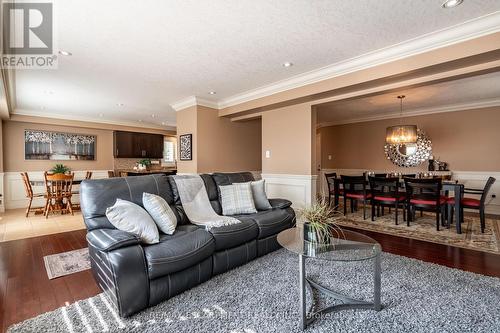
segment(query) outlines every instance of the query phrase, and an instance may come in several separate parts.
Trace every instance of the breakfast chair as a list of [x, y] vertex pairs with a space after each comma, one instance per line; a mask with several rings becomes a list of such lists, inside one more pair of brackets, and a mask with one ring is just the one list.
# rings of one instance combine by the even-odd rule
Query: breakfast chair
[[[335, 173], [325, 173], [326, 181], [327, 179], [328, 191], [328, 204], [331, 205], [331, 199], [332, 195], [335, 196], [335, 192], [336, 190], [335, 186], [335, 182], [339, 180], [335, 179], [337, 178], [337, 174]], [[338, 193], [339, 191], [338, 196], [343, 196], [343, 190], [337, 187]]]
[[403, 210], [403, 217], [405, 220], [405, 201], [406, 197], [404, 192], [400, 192], [399, 185], [399, 178], [371, 177], [369, 177], [371, 200], [371, 220], [374, 221], [375, 211], [375, 207], [377, 207], [377, 212], [379, 206], [386, 206], [395, 208], [395, 224], [398, 225], [398, 208], [402, 206]]
[[[464, 208], [476, 210], [479, 210], [480, 220], [481, 232], [484, 233], [485, 227], [485, 202], [488, 196], [489, 191], [496, 180], [494, 177], [489, 177], [483, 189], [465, 188], [463, 192], [460, 206], [462, 211], [461, 214], [463, 220], [463, 210]], [[448, 201], [450, 217], [451, 221], [453, 221], [454, 208], [455, 202], [454, 198], [449, 198]], [[480, 195], [480, 199], [467, 197], [463, 197], [463, 193], [464, 194]]]
[[72, 186], [74, 177], [73, 173], [68, 175], [64, 174], [49, 174], [45, 171], [44, 175], [47, 194], [47, 202], [45, 210], [45, 216], [47, 219], [50, 212], [59, 211], [62, 213], [69, 212], [73, 215], [73, 209], [71, 201], [72, 195]]
[[444, 225], [447, 212], [445, 207], [449, 199], [445, 196], [441, 195], [442, 187], [442, 181], [440, 178], [424, 179], [417, 179], [404, 177], [406, 192], [406, 201], [407, 221], [407, 225], [410, 226], [410, 221], [415, 220], [415, 210], [418, 209], [422, 211], [428, 211], [435, 212], [436, 216], [436, 228], [439, 232], [440, 221]]
[[351, 205], [351, 213], [355, 212], [354, 211], [354, 203], [358, 201], [362, 201], [363, 205], [363, 219], [366, 219], [366, 204], [371, 197], [371, 194], [367, 192], [367, 183], [365, 175], [361, 176], [346, 176], [342, 175], [341, 180], [343, 185], [344, 197], [344, 215], [348, 214], [347, 213], [347, 201], [349, 198]]
[[108, 170], [108, 178], [112, 178], [116, 177], [115, 172], [112, 170]]
[[28, 173], [26, 172], [22, 172], [21, 174], [23, 181], [24, 186], [25, 188], [26, 196], [28, 199], [28, 207], [27, 207], [25, 216], [28, 217], [30, 212], [34, 212], [43, 208], [44, 207], [32, 207], [32, 202], [34, 198], [46, 198], [46, 195], [43, 193], [33, 193], [33, 191], [32, 186], [30, 182]]
[[92, 178], [93, 172], [91, 171], [86, 171], [85, 179], [87, 180]]

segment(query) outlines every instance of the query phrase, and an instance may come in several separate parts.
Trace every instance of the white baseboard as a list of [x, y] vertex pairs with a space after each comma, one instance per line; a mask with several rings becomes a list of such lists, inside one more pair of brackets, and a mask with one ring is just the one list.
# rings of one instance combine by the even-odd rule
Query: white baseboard
[[[22, 178], [20, 172], [7, 172], [3, 174], [3, 195], [5, 209], [11, 209], [26, 208], [28, 202]], [[88, 170], [93, 172], [92, 179], [97, 179], [108, 178], [108, 170]], [[43, 171], [36, 171], [32, 172], [28, 172], [31, 181], [43, 181]], [[34, 199], [32, 206], [35, 207], [44, 206], [45, 201], [42, 197], [38, 199]], [[83, 179], [87, 170], [82, 171], [73, 171], [75, 174], [75, 179]], [[33, 193], [44, 193], [45, 190], [44, 186], [33, 186]], [[73, 202], [78, 204], [79, 200], [78, 195], [74, 197]], [[78, 184], [74, 187], [78, 189]]]
[[290, 200], [294, 208], [302, 208], [311, 204], [315, 200], [316, 192], [316, 187], [317, 175], [305, 175], [283, 174], [266, 174], [264, 173], [260, 176], [265, 180], [266, 186], [266, 192], [269, 198], [281, 198]]
[[[451, 171], [452, 179], [457, 180], [464, 183], [466, 187], [473, 188], [483, 188], [487, 179], [491, 176], [497, 179], [489, 193], [488, 198], [486, 201], [486, 213], [491, 214], [500, 215], [500, 172], [469, 171]], [[318, 194], [328, 194], [328, 189], [325, 176], [325, 173], [330, 173], [334, 172], [338, 175], [360, 175], [367, 170], [365, 169], [322, 169], [319, 176], [320, 177], [319, 182]], [[388, 172], [383, 170], [369, 170], [379, 173]], [[434, 172], [438, 174], [440, 172]], [[445, 172], [448, 174], [451, 172]], [[491, 197], [495, 195], [495, 198]], [[409, 171], [408, 173], [413, 173]]]

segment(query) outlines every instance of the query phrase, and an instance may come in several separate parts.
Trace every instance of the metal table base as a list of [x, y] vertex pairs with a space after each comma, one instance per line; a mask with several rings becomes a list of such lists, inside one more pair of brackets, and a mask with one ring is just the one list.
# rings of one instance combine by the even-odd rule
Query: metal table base
[[[299, 273], [300, 295], [301, 324], [303, 330], [314, 321], [326, 314], [331, 312], [349, 309], [372, 309], [378, 311], [382, 308], [380, 300], [381, 296], [381, 263], [380, 252], [374, 259], [374, 298], [373, 302], [369, 302], [352, 298], [329, 289], [306, 277], [305, 262], [305, 258], [303, 255], [299, 255]], [[332, 297], [342, 302], [342, 304], [333, 305], [313, 312], [313, 310], [317, 304], [312, 297], [312, 303], [309, 309], [306, 309], [306, 288], [309, 288], [312, 296], [313, 296], [313, 290], [317, 291], [321, 294]]]

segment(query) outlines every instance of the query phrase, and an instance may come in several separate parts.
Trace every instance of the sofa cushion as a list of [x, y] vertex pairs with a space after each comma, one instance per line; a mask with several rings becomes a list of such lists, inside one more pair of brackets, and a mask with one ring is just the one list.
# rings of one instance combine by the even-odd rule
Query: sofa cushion
[[180, 228], [172, 235], [162, 235], [159, 243], [144, 247], [144, 251], [148, 268], [148, 272], [150, 279], [156, 278], [183, 270], [200, 262], [212, 255], [215, 249], [215, 242], [211, 234], [205, 230], [195, 227]]
[[143, 205], [146, 210], [153, 219], [157, 226], [159, 230], [166, 234], [170, 235], [174, 233], [177, 223], [177, 219], [175, 214], [171, 208], [168, 204], [162, 197], [149, 193], [143, 192]]
[[255, 221], [244, 216], [239, 218], [240, 223], [224, 226], [212, 228], [209, 232], [211, 233], [215, 240], [215, 247], [216, 251], [223, 250], [235, 247], [243, 244], [252, 240], [256, 239], [259, 233], [258, 227]]
[[158, 229], [154, 221], [145, 209], [134, 203], [126, 200], [117, 199], [114, 205], [106, 209], [106, 216], [113, 226], [118, 229], [138, 236], [141, 240], [143, 242], [147, 244], [154, 244], [159, 242], [159, 234]]
[[257, 225], [258, 225], [259, 231], [258, 239], [266, 238], [267, 237], [278, 233], [293, 226], [295, 219], [295, 215], [293, 209], [289, 208], [285, 209], [274, 209], [265, 211], [261, 211], [254, 214], [246, 215], [239, 215], [233, 216], [239, 219], [247, 218], [254, 220]]
[[272, 207], [267, 197], [265, 190], [265, 180], [261, 180], [257, 181], [254, 181], [249, 184], [251, 184], [252, 192], [253, 197], [255, 206], [257, 210], [267, 210], [272, 209]]
[[219, 188], [221, 195], [221, 202], [223, 213], [223, 215], [248, 214], [256, 213], [257, 211], [254, 203], [252, 191], [250, 183], [236, 183], [236, 184], [221, 186]]

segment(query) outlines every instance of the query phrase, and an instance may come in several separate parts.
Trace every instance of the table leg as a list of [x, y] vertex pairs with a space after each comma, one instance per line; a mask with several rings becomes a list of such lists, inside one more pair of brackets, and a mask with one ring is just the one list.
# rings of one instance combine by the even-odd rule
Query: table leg
[[374, 310], [379, 311], [381, 310], [381, 257], [380, 253], [375, 257], [374, 264]]
[[300, 304], [301, 326], [304, 330], [307, 326], [307, 322], [306, 311], [307, 313], [306, 304], [306, 289], [305, 264], [305, 260], [303, 256], [299, 254], [299, 282]]
[[339, 185], [338, 180], [334, 180], [334, 207], [337, 208], [338, 208], [339, 204]]
[[461, 200], [461, 187], [459, 186], [455, 186], [454, 192], [455, 208], [454, 206], [455, 211], [456, 225], [456, 232], [461, 235], [461, 223], [462, 219], [461, 214], [461, 206], [460, 208]]

